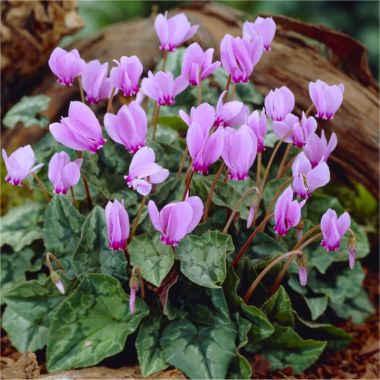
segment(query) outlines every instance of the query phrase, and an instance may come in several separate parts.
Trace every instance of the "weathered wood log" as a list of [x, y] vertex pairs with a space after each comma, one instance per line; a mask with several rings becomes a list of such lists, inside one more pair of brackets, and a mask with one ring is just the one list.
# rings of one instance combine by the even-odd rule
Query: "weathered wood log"
[[[321, 79], [329, 83], [345, 83], [345, 92], [343, 105], [331, 122], [319, 122], [320, 128], [324, 128], [328, 136], [334, 130], [338, 136], [339, 143], [334, 155], [335, 160], [347, 176], [354, 178], [366, 186], [373, 194], [378, 195], [379, 174], [378, 170], [379, 154], [379, 137], [378, 133], [379, 113], [379, 89], [368, 68], [366, 49], [360, 43], [345, 35], [321, 26], [311, 25], [282, 16], [273, 16], [278, 26], [276, 37], [272, 45], [272, 51], [264, 56], [255, 69], [252, 79], [264, 96], [271, 89], [285, 84], [295, 93], [298, 112], [307, 109], [311, 103], [308, 93], [308, 82]], [[75, 45], [86, 60], [98, 58], [102, 61], [111, 61], [123, 55], [138, 55], [147, 69], [153, 67], [160, 58], [161, 54], [157, 47], [158, 43], [154, 30], [152, 17], [111, 25], [96, 36], [79, 41]], [[218, 55], [220, 41], [226, 33], [237, 35], [241, 34], [242, 21], [245, 17], [242, 13], [225, 6], [209, 3], [182, 8], [192, 22], [201, 25], [195, 39], [204, 47], [213, 47]], [[51, 74], [46, 74], [40, 85], [35, 88], [34, 93], [44, 93], [52, 97], [51, 107], [48, 113], [52, 120], [58, 119], [60, 112], [77, 91], [75, 87], [67, 88], [57, 85]]]

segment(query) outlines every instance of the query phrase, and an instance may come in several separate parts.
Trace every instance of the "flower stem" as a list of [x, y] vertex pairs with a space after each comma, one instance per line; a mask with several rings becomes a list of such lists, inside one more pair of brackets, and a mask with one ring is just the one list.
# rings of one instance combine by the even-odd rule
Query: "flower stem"
[[81, 80], [81, 79], [78, 75], [77, 79], [80, 93], [81, 102], [85, 104], [86, 104], [84, 94], [82, 85]]
[[107, 105], [107, 109], [106, 112], [108, 113], [113, 112], [113, 104], [112, 104], [116, 89], [117, 88], [113, 87], [111, 93], [110, 97], [109, 97]]
[[277, 173], [276, 178], [277, 179], [281, 178], [283, 175], [284, 167], [291, 149], [292, 148], [292, 144], [288, 144], [288, 145], [281, 160]]
[[247, 304], [247, 303], [256, 287], [267, 273], [276, 265], [281, 261], [286, 258], [293, 256], [299, 255], [303, 255], [301, 250], [293, 250], [279, 256], [275, 259], [266, 267], [262, 270], [258, 276], [251, 285], [245, 295], [243, 299], [243, 302]]
[[240, 251], [234, 260], [233, 259], [232, 265], [235, 269], [240, 259], [245, 252], [248, 248], [251, 243], [258, 233], [263, 230], [267, 222], [273, 215], [273, 213], [268, 214], [270, 215], [265, 216], [265, 217], [248, 238], [244, 244]]
[[128, 241], [131, 241], [133, 237], [134, 236], [138, 226], [141, 215], [145, 206], [147, 200], [147, 196], [144, 196], [141, 202], [136, 216], [134, 221]]
[[70, 187], [70, 191], [72, 199], [72, 204], [73, 202], [74, 207], [78, 209], [78, 204], [76, 200], [73, 187]]
[[198, 105], [200, 105], [202, 101], [202, 83], [200, 78], [200, 74], [199, 76], [198, 92]]
[[51, 197], [46, 188], [36, 173], [33, 172], [32, 174], [38, 185], [40, 189], [44, 195], [47, 201], [49, 202], [51, 199]]
[[183, 152], [180, 163], [177, 174], [178, 177], [180, 177], [188, 154], [188, 147], [186, 143], [186, 146]]
[[153, 140], [155, 140], [157, 127], [159, 116], [160, 111], [160, 107], [156, 102], [155, 104], [154, 114], [153, 123]]
[[203, 222], [207, 221], [208, 217], [209, 209], [211, 204], [212, 196], [217, 184], [217, 182], [223, 170], [225, 165], [223, 161], [215, 175], [209, 191], [205, 206], [204, 211], [202, 222]]
[[64, 268], [60, 262], [56, 257], [55, 255], [50, 252], [47, 252], [46, 255], [46, 264], [49, 270], [49, 272], [54, 272], [53, 267], [52, 269], [51, 258], [55, 262], [58, 268], [65, 272]]
[[226, 93], [225, 97], [225, 101], [229, 100], [228, 99], [228, 94], [231, 81], [231, 75], [229, 75], [227, 81], [225, 89]]
[[185, 182], [185, 189], [182, 198], [182, 200], [185, 200], [187, 193], [189, 190], [192, 180], [194, 173], [193, 169], [192, 171], [191, 169], [190, 171], [186, 177]]
[[268, 178], [271, 167], [279, 149], [283, 141], [284, 140], [279, 140], [276, 145], [271, 155], [262, 180], [260, 186], [261, 193], [263, 191], [265, 184]]
[[262, 159], [262, 153], [258, 153], [257, 158], [257, 166], [256, 181], [256, 185], [259, 186], [260, 186], [261, 175]]
[[241, 206], [243, 202], [251, 192], [255, 191], [256, 193], [260, 191], [259, 190], [258, 187], [254, 186], [249, 188], [242, 194], [242, 195], [236, 204], [223, 230], [224, 235], [226, 233], [227, 233], [230, 226], [237, 211]]
[[233, 101], [235, 96], [236, 90], [236, 83], [233, 83], [231, 93], [231, 97]]
[[308, 108], [305, 113], [305, 116], [309, 116], [309, 115], [313, 109], [314, 108], [314, 104], [312, 103]]
[[169, 51], [164, 50], [163, 53], [163, 62], [162, 71], [165, 71], [167, 62], [168, 52]]
[[141, 297], [144, 301], [145, 297], [145, 293], [144, 280], [141, 273], [140, 269], [136, 267], [135, 266], [132, 270], [131, 278], [133, 275], [134, 277], [136, 272], [137, 273], [140, 281]]

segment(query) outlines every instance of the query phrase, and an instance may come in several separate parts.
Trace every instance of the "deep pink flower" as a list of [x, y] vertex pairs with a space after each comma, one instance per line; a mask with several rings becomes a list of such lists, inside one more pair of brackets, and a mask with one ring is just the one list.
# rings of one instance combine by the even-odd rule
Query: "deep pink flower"
[[248, 126], [244, 125], [237, 130], [230, 128], [224, 129], [225, 133], [224, 148], [222, 156], [225, 163], [228, 169], [230, 179], [239, 181], [240, 180], [246, 180], [248, 177], [248, 173], [255, 160], [257, 152], [257, 140], [255, 135]]
[[303, 112], [301, 122], [298, 117], [291, 113], [290, 113], [281, 121], [273, 121], [272, 128], [277, 137], [281, 140], [283, 140], [288, 143], [293, 143], [295, 147], [302, 148], [305, 144], [307, 139], [310, 135], [314, 133], [317, 128], [317, 124], [316, 120], [312, 117], [307, 118]]
[[168, 19], [167, 15], [158, 14], [155, 20], [154, 24], [156, 33], [160, 41], [160, 50], [169, 51], [175, 51], [177, 47], [178, 47], [191, 38], [195, 34], [198, 29], [199, 25], [191, 25], [184, 13], [181, 13], [169, 18]]
[[275, 121], [280, 121], [284, 120], [287, 115], [293, 111], [295, 104], [295, 98], [292, 92], [285, 86], [283, 86], [270, 91], [265, 98], [265, 108], [266, 114], [270, 117]]
[[288, 233], [289, 229], [295, 226], [300, 222], [301, 214], [301, 209], [305, 203], [305, 201], [299, 202], [293, 199], [293, 189], [289, 186], [277, 199], [274, 211], [274, 216], [275, 224], [274, 229], [277, 234], [281, 236], [285, 236]]
[[179, 241], [183, 239], [186, 235], [193, 231], [200, 221], [203, 213], [203, 204], [201, 199], [197, 196], [193, 196], [181, 202], [171, 203], [167, 205], [159, 212], [154, 201], [149, 201], [148, 205], [148, 209], [151, 221], [155, 229], [161, 233], [161, 240], [164, 244], [174, 246], [178, 245]]
[[327, 251], [335, 251], [339, 250], [341, 240], [348, 229], [350, 227], [351, 221], [349, 214], [345, 212], [338, 218], [336, 213], [333, 209], [328, 209], [322, 216], [320, 225], [323, 237], [321, 244]]
[[137, 56], [133, 56], [129, 57], [124, 56], [120, 58], [120, 62], [115, 60], [118, 66], [111, 69], [110, 76], [111, 86], [122, 91], [124, 96], [128, 97], [136, 94], [139, 90], [139, 81], [143, 71], [143, 66], [141, 62]]
[[99, 60], [92, 60], [85, 65], [82, 70], [81, 80], [83, 88], [86, 94], [86, 99], [90, 104], [94, 104], [99, 102], [100, 100], [109, 98], [112, 90], [112, 86], [109, 78], [107, 78], [108, 67], [108, 63], [101, 64]]
[[129, 222], [129, 217], [127, 212], [124, 207], [124, 199], [120, 202], [114, 199], [114, 202], [110, 201], [107, 204], [105, 210], [105, 214], [109, 244], [109, 248], [113, 250], [121, 250], [125, 249], [127, 240], [128, 239], [130, 227]]
[[181, 75], [174, 79], [171, 72], [164, 72], [160, 71], [154, 74], [149, 70], [148, 78], [144, 78], [141, 85], [143, 92], [149, 97], [155, 100], [159, 106], [166, 105], [175, 105], [175, 97], [180, 93], [185, 90], [188, 85], [188, 81], [185, 77]]
[[253, 112], [249, 115], [249, 116], [246, 123], [248, 127], [252, 130], [255, 135], [257, 139], [257, 152], [260, 153], [264, 152], [265, 149], [264, 142], [267, 131], [267, 118], [265, 112], [265, 110], [262, 111], [260, 115], [257, 110]]
[[260, 36], [263, 38], [264, 45], [264, 49], [267, 51], [271, 50], [270, 44], [274, 38], [276, 30], [276, 25], [271, 17], [262, 18], [264, 17], [257, 17], [254, 22], [245, 21], [243, 25], [243, 38], [250, 40], [253, 40]]
[[333, 119], [334, 115], [341, 105], [343, 100], [344, 86], [343, 84], [335, 85], [330, 85], [320, 80], [315, 81], [317, 82], [309, 82], [309, 94], [312, 101], [317, 111], [316, 117], [328, 120]]
[[33, 151], [30, 145], [26, 145], [28, 146], [21, 147], [16, 150], [8, 157], [5, 149], [2, 149], [2, 154], [7, 171], [7, 174], [5, 178], [6, 181], [15, 186], [21, 186], [21, 184], [26, 177], [40, 168], [45, 164], [42, 163], [34, 166], [35, 162], [35, 156]]
[[132, 154], [133, 154], [146, 144], [147, 128], [147, 117], [144, 110], [136, 101], [132, 101], [129, 105], [124, 105], [121, 107], [116, 115], [110, 113], [106, 113], [104, 119], [104, 126], [111, 139], [120, 144], [123, 144], [126, 149]]
[[186, 50], [183, 56], [182, 72], [182, 76], [186, 78], [192, 86], [196, 86], [200, 84], [200, 82], [210, 75], [216, 70], [220, 67], [220, 62], [216, 61], [212, 64], [214, 49], [210, 48], [205, 51], [204, 52], [198, 43], [192, 43]]
[[189, 127], [186, 138], [188, 149], [193, 161], [193, 170], [201, 174], [207, 174], [209, 166], [218, 160], [222, 153], [224, 142], [224, 129], [218, 128], [215, 132], [211, 132], [214, 124], [215, 116], [215, 111], [213, 107], [206, 103], [203, 103], [195, 109], [192, 109], [191, 114], [192, 121]]
[[244, 83], [248, 82], [255, 66], [261, 58], [263, 51], [263, 38], [259, 36], [252, 41], [238, 37], [233, 38], [230, 34], [226, 34], [222, 40], [220, 46], [220, 54], [223, 67], [231, 76], [231, 81], [234, 83]]
[[144, 147], [137, 151], [132, 160], [129, 168], [129, 172], [128, 176], [124, 176], [124, 178], [130, 188], [132, 188], [142, 195], [148, 195], [150, 192], [153, 184], [163, 183], [169, 175], [169, 171], [163, 168], [155, 162], [155, 154], [152, 148]]
[[51, 54], [48, 63], [51, 70], [57, 77], [57, 82], [68, 86], [72, 86], [73, 82], [76, 77], [80, 76], [82, 70], [85, 65], [85, 61], [81, 58], [77, 49], [74, 49], [69, 52], [59, 47], [56, 47]]
[[297, 156], [294, 161], [292, 166], [293, 178], [293, 184], [294, 194], [304, 198], [310, 197], [312, 192], [318, 188], [325, 186], [330, 180], [330, 171], [328, 165], [324, 162], [319, 163], [316, 167], [312, 168], [312, 166], [309, 160], [302, 151]]
[[70, 187], [74, 187], [79, 181], [80, 177], [80, 170], [83, 160], [84, 159], [80, 158], [71, 162], [69, 156], [66, 152], [62, 151], [63, 152], [58, 152], [53, 155], [49, 163], [48, 173], [48, 177], [50, 181], [53, 185], [53, 193], [65, 195]]
[[317, 134], [313, 133], [307, 138], [306, 143], [303, 149], [306, 156], [310, 161], [313, 167], [317, 166], [321, 162], [326, 162], [330, 155], [337, 145], [337, 138], [335, 133], [332, 133], [328, 143], [323, 130], [320, 138]]
[[71, 101], [69, 107], [69, 114], [67, 118], [62, 118], [60, 123], [54, 123], [50, 124], [49, 129], [55, 139], [60, 143], [72, 149], [79, 151], [87, 151], [95, 153], [104, 145], [106, 141], [102, 135], [102, 129], [93, 111], [86, 105], [78, 101]]
[[223, 103], [224, 98], [227, 92], [223, 91], [220, 96], [216, 107], [215, 126], [220, 127], [229, 127], [236, 126], [244, 124], [249, 111], [247, 106], [246, 106], [240, 101], [231, 101]]

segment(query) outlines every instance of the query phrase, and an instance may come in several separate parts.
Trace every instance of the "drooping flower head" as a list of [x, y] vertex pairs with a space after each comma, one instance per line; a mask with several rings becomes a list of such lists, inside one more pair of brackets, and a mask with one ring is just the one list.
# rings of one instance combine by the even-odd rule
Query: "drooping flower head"
[[155, 154], [152, 148], [144, 147], [137, 151], [132, 160], [129, 169], [129, 174], [124, 178], [128, 186], [144, 196], [149, 194], [152, 188], [152, 184], [156, 184], [164, 182], [169, 175], [169, 171], [163, 168], [155, 162]]
[[221, 42], [220, 49], [221, 62], [223, 67], [231, 76], [231, 81], [234, 83], [244, 83], [248, 82], [255, 66], [261, 58], [263, 51], [263, 39], [260, 35], [252, 41], [238, 37], [233, 38], [230, 34], [226, 34]]
[[267, 131], [267, 119], [264, 109], [259, 115], [259, 111], [256, 110], [250, 114], [247, 120], [246, 124], [252, 131], [255, 135], [257, 139], [257, 152], [260, 153], [264, 152], [265, 149], [264, 142]]
[[147, 128], [147, 117], [144, 110], [136, 101], [132, 101], [129, 105], [124, 105], [121, 107], [116, 115], [110, 113], [106, 113], [104, 119], [104, 126], [111, 139], [120, 144], [123, 144], [125, 148], [132, 154], [136, 152], [146, 144]]
[[156, 33], [160, 41], [160, 50], [167, 51], [175, 51], [177, 47], [178, 47], [191, 38], [192, 38], [197, 31], [199, 26], [197, 25], [191, 25], [184, 13], [180, 13], [172, 17], [167, 18], [167, 14], [158, 14], [155, 20], [154, 24]]
[[107, 204], [105, 210], [105, 214], [109, 244], [109, 248], [113, 250], [121, 250], [125, 249], [127, 239], [128, 239], [130, 227], [129, 222], [129, 217], [127, 212], [124, 207], [124, 202], [123, 200], [120, 202], [114, 199], [114, 202], [110, 201]]
[[35, 162], [35, 156], [33, 151], [30, 145], [26, 145], [28, 146], [21, 147], [14, 151], [9, 157], [4, 149], [2, 149], [2, 154], [7, 171], [7, 174], [5, 178], [6, 181], [15, 186], [21, 186], [22, 182], [27, 177], [32, 173], [36, 171], [44, 165], [43, 163], [34, 166]]
[[260, 35], [263, 39], [264, 44], [264, 48], [267, 52], [271, 50], [270, 44], [274, 38], [276, 30], [276, 25], [273, 19], [270, 17], [263, 18], [258, 16], [254, 22], [245, 21], [243, 25], [243, 39], [254, 40]]
[[82, 70], [85, 65], [85, 61], [81, 58], [77, 49], [74, 49], [69, 52], [59, 47], [56, 47], [51, 54], [48, 63], [51, 70], [57, 77], [57, 82], [67, 86], [72, 86], [73, 82], [76, 77], [80, 76]]
[[228, 169], [230, 179], [239, 181], [240, 180], [246, 180], [248, 177], [248, 173], [255, 160], [257, 153], [257, 140], [255, 135], [248, 126], [244, 125], [237, 130], [231, 128], [227, 128], [223, 131], [225, 132], [224, 147], [222, 155], [224, 161]]
[[216, 61], [212, 64], [214, 49], [210, 48], [205, 51], [204, 52], [198, 43], [192, 43], [186, 50], [183, 56], [182, 72], [182, 76], [186, 78], [192, 86], [198, 86], [201, 80], [202, 81], [220, 67], [220, 62]]
[[247, 106], [240, 101], [231, 101], [223, 103], [224, 98], [227, 92], [223, 91], [220, 96], [216, 108], [215, 123], [213, 124], [217, 127], [231, 127], [240, 125], [244, 124], [249, 111]]
[[270, 91], [265, 98], [265, 113], [275, 121], [280, 121], [284, 120], [287, 115], [293, 111], [295, 104], [295, 98], [292, 92], [285, 86], [283, 86]]
[[275, 223], [274, 230], [277, 234], [281, 236], [285, 236], [288, 232], [290, 228], [295, 227], [300, 222], [301, 214], [301, 209], [305, 203], [305, 201], [299, 202], [297, 200], [293, 200], [293, 189], [289, 186], [278, 198], [274, 210], [274, 217]]
[[60, 143], [69, 148], [79, 151], [87, 151], [95, 153], [104, 145], [106, 141], [102, 135], [102, 129], [93, 111], [86, 105], [78, 101], [71, 101], [69, 107], [68, 117], [62, 118], [60, 123], [53, 123], [49, 125], [49, 129], [55, 139]]
[[200, 221], [203, 213], [203, 204], [201, 199], [197, 196], [192, 196], [181, 202], [176, 202], [168, 204], [159, 212], [154, 201], [149, 201], [148, 205], [148, 209], [151, 221], [155, 229], [161, 233], [161, 240], [165, 245], [175, 246], [188, 234], [193, 231]]
[[92, 104], [97, 104], [100, 100], [109, 98], [112, 90], [112, 86], [110, 80], [107, 76], [108, 68], [108, 63], [101, 64], [99, 60], [93, 60], [85, 64], [82, 70], [81, 80], [83, 88], [86, 94], [86, 101]]
[[344, 86], [343, 84], [335, 85], [329, 85], [323, 81], [319, 80], [315, 82], [309, 82], [309, 94], [312, 101], [317, 111], [316, 117], [328, 120], [333, 119], [334, 115], [337, 111], [341, 105], [343, 100]]
[[53, 185], [53, 193], [58, 194], [65, 195], [70, 187], [74, 187], [79, 181], [80, 177], [80, 169], [83, 161], [82, 157], [76, 160], [71, 162], [69, 156], [66, 152], [62, 151], [63, 152], [58, 152], [53, 155], [49, 163], [48, 173], [48, 177], [50, 181]]
[[186, 140], [190, 155], [193, 160], [192, 169], [201, 174], [207, 174], [209, 166], [218, 160], [222, 153], [224, 142], [224, 130], [220, 128], [213, 132], [212, 131], [215, 119], [215, 111], [213, 107], [206, 103], [204, 103], [192, 109], [190, 117], [184, 113], [181, 113], [185, 120], [190, 121], [190, 125], [187, 133]]
[[274, 132], [279, 139], [284, 141], [288, 143], [293, 143], [295, 147], [302, 148], [305, 144], [307, 139], [317, 128], [317, 124], [316, 120], [312, 117], [307, 118], [303, 112], [301, 122], [298, 117], [291, 113], [290, 113], [281, 121], [273, 121], [272, 128]]
[[309, 198], [312, 192], [318, 188], [325, 186], [330, 180], [330, 171], [328, 165], [324, 162], [319, 163], [316, 167], [312, 168], [312, 166], [309, 160], [302, 151], [297, 156], [294, 161], [292, 165], [293, 179], [293, 184], [294, 194], [299, 196], [303, 198]]
[[320, 138], [316, 133], [312, 133], [307, 139], [303, 150], [306, 156], [310, 161], [313, 167], [317, 166], [321, 162], [326, 162], [330, 155], [337, 145], [337, 138], [335, 133], [332, 133], [328, 142], [323, 131], [322, 130]]
[[307, 270], [307, 259], [305, 255], [300, 255], [298, 256], [297, 257], [297, 262], [299, 278], [299, 283], [300, 281], [301, 286], [305, 287], [307, 284], [308, 275]]
[[137, 56], [133, 56], [129, 57], [124, 56], [120, 58], [120, 61], [114, 61], [117, 63], [117, 67], [112, 67], [110, 74], [110, 80], [112, 87], [113, 87], [122, 91], [124, 96], [128, 97], [137, 94], [139, 90], [139, 81], [143, 71], [143, 66], [141, 62]]
[[150, 71], [148, 74], [148, 78], [144, 78], [141, 85], [143, 92], [149, 97], [156, 100], [157, 104], [161, 106], [166, 105], [175, 105], [175, 97], [180, 93], [185, 90], [188, 85], [188, 81], [185, 77], [181, 75], [174, 79], [171, 72], [166, 72], [160, 71], [154, 74]]
[[323, 237], [321, 244], [327, 251], [335, 251], [339, 250], [341, 240], [348, 229], [350, 227], [351, 221], [349, 214], [345, 212], [338, 218], [336, 213], [333, 209], [328, 209], [322, 216], [320, 225]]

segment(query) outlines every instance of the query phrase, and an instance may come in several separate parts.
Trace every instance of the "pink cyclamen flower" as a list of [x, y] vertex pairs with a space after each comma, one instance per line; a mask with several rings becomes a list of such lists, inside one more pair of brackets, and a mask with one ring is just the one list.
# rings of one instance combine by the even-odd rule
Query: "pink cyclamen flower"
[[124, 176], [127, 185], [135, 190], [140, 194], [144, 196], [149, 194], [152, 188], [152, 184], [156, 184], [164, 182], [169, 175], [169, 171], [163, 168], [155, 162], [155, 154], [152, 148], [144, 147], [137, 151], [132, 160], [129, 168], [129, 172], [128, 176]]
[[149, 97], [156, 100], [157, 104], [161, 106], [166, 105], [175, 105], [175, 97], [180, 93], [185, 90], [188, 85], [188, 81], [185, 77], [181, 75], [174, 79], [171, 72], [166, 72], [160, 71], [154, 74], [149, 70], [148, 78], [144, 78], [141, 85], [143, 92]]
[[203, 204], [201, 199], [197, 196], [192, 196], [181, 202], [177, 202], [168, 204], [159, 212], [154, 201], [149, 201], [148, 205], [148, 209], [151, 221], [155, 229], [161, 233], [161, 240], [165, 245], [175, 246], [188, 234], [193, 231], [200, 221], [203, 213]]
[[156, 33], [160, 41], [160, 50], [167, 51], [175, 51], [177, 47], [178, 47], [191, 38], [192, 38], [197, 31], [199, 26], [197, 25], [191, 25], [184, 13], [180, 13], [172, 17], [167, 18], [167, 15], [158, 14], [155, 20], [154, 24]]
[[35, 162], [35, 156], [33, 151], [30, 145], [26, 145], [28, 146], [21, 147], [14, 151], [9, 157], [4, 149], [2, 149], [2, 154], [7, 171], [7, 174], [5, 178], [6, 181], [15, 186], [20, 186], [24, 179], [44, 165], [43, 163], [34, 166]]
[[332, 133], [328, 142], [325, 136], [324, 131], [321, 131], [321, 138], [317, 134], [313, 133], [307, 138], [306, 143], [303, 149], [306, 156], [310, 161], [313, 167], [317, 166], [321, 162], [326, 162], [330, 155], [337, 145], [337, 138], [335, 133]]
[[301, 209], [305, 203], [305, 201], [299, 202], [293, 199], [293, 189], [289, 186], [278, 198], [275, 206], [274, 213], [274, 217], [275, 223], [274, 230], [279, 236], [284, 236], [288, 233], [289, 229], [295, 226], [300, 222], [301, 214]]
[[125, 148], [132, 154], [136, 152], [146, 144], [147, 130], [147, 117], [144, 110], [136, 101], [132, 101], [129, 105], [124, 105], [121, 107], [116, 115], [110, 113], [106, 113], [104, 119], [104, 126], [111, 139], [120, 144], [123, 144]]
[[205, 51], [204, 52], [198, 43], [192, 43], [186, 50], [183, 56], [182, 72], [182, 76], [186, 78], [192, 86], [198, 86], [200, 83], [202, 81], [220, 67], [220, 62], [216, 61], [212, 64], [214, 49], [210, 48]]
[[220, 55], [223, 68], [231, 75], [231, 81], [234, 83], [244, 83], [248, 82], [255, 66], [260, 59], [263, 53], [263, 39], [260, 35], [252, 41], [238, 37], [233, 38], [230, 34], [226, 34], [222, 40], [220, 46]]
[[192, 169], [201, 174], [207, 174], [210, 166], [219, 159], [223, 151], [224, 139], [224, 129], [217, 129], [215, 132], [211, 132], [215, 119], [215, 111], [213, 107], [206, 103], [203, 103], [191, 111], [192, 122], [189, 127], [186, 138], [188, 149], [193, 161]]
[[255, 215], [255, 206], [250, 206], [249, 208], [249, 212], [247, 220], [247, 228], [250, 228], [253, 222]]
[[124, 199], [120, 202], [114, 199], [114, 202], [110, 201], [107, 204], [105, 210], [105, 214], [109, 244], [109, 248], [113, 250], [121, 250], [125, 249], [127, 240], [129, 235], [130, 228], [129, 221], [129, 217], [127, 212], [124, 207]]
[[72, 86], [73, 82], [76, 77], [80, 76], [82, 70], [85, 65], [85, 61], [81, 58], [77, 49], [74, 49], [69, 52], [59, 47], [56, 47], [51, 54], [48, 63], [51, 70], [57, 77], [57, 82], [67, 86]]
[[109, 98], [112, 90], [112, 86], [109, 78], [107, 78], [108, 67], [108, 63], [101, 64], [99, 60], [92, 60], [85, 65], [82, 71], [81, 79], [83, 88], [86, 94], [86, 99], [90, 104], [94, 104], [99, 102], [100, 100]]
[[298, 269], [299, 279], [301, 286], [305, 287], [307, 284], [308, 275], [307, 271], [307, 267], [303, 266], [299, 266]]
[[281, 121], [273, 121], [272, 128], [274, 132], [279, 139], [284, 141], [288, 143], [293, 143], [295, 147], [302, 148], [305, 144], [307, 139], [310, 135], [314, 133], [317, 128], [317, 124], [316, 120], [312, 117], [307, 118], [303, 112], [301, 122], [298, 117], [291, 113], [290, 113]]
[[229, 127], [236, 126], [244, 124], [249, 111], [248, 107], [244, 105], [242, 101], [231, 101], [223, 103], [224, 98], [227, 92], [223, 91], [220, 96], [217, 103], [216, 110], [215, 121], [214, 125], [218, 127]]
[[270, 91], [265, 98], [265, 108], [266, 114], [270, 117], [275, 121], [280, 121], [284, 120], [287, 115], [293, 111], [295, 104], [295, 98], [292, 92], [285, 86], [283, 86]]
[[129, 57], [124, 56], [120, 58], [120, 62], [116, 60], [113, 61], [116, 62], [117, 66], [112, 68], [110, 74], [110, 82], [113, 87], [122, 91], [124, 96], [128, 97], [137, 94], [139, 90], [139, 81], [143, 71], [143, 66], [140, 60], [137, 56], [133, 56]]
[[262, 111], [260, 115], [257, 110], [253, 112], [252, 112], [247, 119], [246, 124], [252, 131], [255, 135], [257, 139], [257, 152], [260, 153], [264, 152], [265, 149], [264, 142], [267, 131], [267, 118], [265, 112], [265, 110]]
[[271, 50], [270, 44], [274, 38], [276, 30], [276, 25], [273, 19], [270, 17], [263, 18], [258, 16], [254, 22], [245, 21], [243, 25], [243, 38], [253, 40], [260, 36], [263, 38], [264, 48], [267, 52]]
[[312, 192], [318, 188], [325, 186], [330, 180], [330, 171], [328, 165], [324, 162], [319, 163], [316, 167], [312, 168], [312, 166], [309, 160], [302, 151], [295, 159], [292, 166], [293, 178], [293, 184], [294, 194], [299, 196], [303, 198], [309, 198]]
[[316, 117], [328, 120], [333, 119], [334, 115], [341, 105], [343, 100], [344, 86], [343, 84], [335, 85], [329, 85], [323, 81], [319, 80], [315, 82], [309, 82], [309, 94], [312, 101], [317, 111]]
[[80, 177], [80, 169], [83, 161], [82, 157], [72, 162], [70, 161], [70, 157], [66, 152], [62, 151], [63, 152], [58, 152], [53, 155], [49, 163], [48, 173], [48, 177], [50, 181], [53, 185], [53, 193], [58, 194], [65, 195], [70, 187], [74, 187], [79, 181]]
[[230, 179], [238, 181], [247, 179], [249, 170], [253, 164], [255, 160], [257, 152], [257, 140], [255, 135], [248, 126], [244, 125], [237, 130], [230, 128], [225, 128], [225, 134], [224, 147], [222, 155], [224, 161], [228, 169]]
[[93, 111], [86, 105], [78, 101], [71, 101], [69, 107], [68, 117], [62, 118], [60, 123], [54, 123], [50, 124], [49, 129], [55, 139], [60, 143], [72, 149], [79, 151], [87, 151], [95, 153], [104, 145], [106, 141], [102, 135], [102, 129]]
[[130, 292], [129, 307], [130, 313], [133, 314], [135, 313], [136, 294], [136, 290], [138, 290], [134, 287], [130, 287]]
[[327, 251], [335, 251], [339, 250], [341, 240], [348, 229], [350, 227], [351, 221], [349, 214], [345, 212], [338, 218], [336, 213], [333, 209], [328, 209], [322, 216], [320, 225], [323, 237], [321, 244]]

